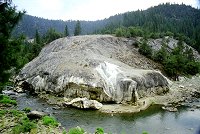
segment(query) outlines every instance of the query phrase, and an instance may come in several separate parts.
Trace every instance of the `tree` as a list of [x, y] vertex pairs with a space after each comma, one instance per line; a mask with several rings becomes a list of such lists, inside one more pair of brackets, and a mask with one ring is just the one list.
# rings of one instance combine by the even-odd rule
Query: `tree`
[[38, 44], [42, 43], [41, 42], [41, 38], [37, 29], [36, 28], [35, 38], [35, 42]]
[[18, 23], [22, 17], [22, 16], [25, 12], [26, 11], [20, 12], [22, 11], [16, 11], [16, 8], [11, 5], [11, 1], [9, 0], [2, 1], [2, 0], [0, 2], [0, 90], [2, 89], [2, 85], [8, 80], [9, 76], [9, 74], [7, 70], [12, 69], [10, 68], [16, 64], [17, 64], [17, 56], [12, 57], [12, 60], [8, 58], [11, 56], [9, 55], [17, 51], [18, 47], [19, 47], [18, 44], [14, 43], [15, 44], [11, 43], [14, 41], [11, 38], [11, 34], [14, 28]]
[[151, 58], [152, 54], [152, 48], [148, 45], [146, 40], [145, 39], [139, 47], [139, 50], [138, 50], [140, 54], [142, 54], [147, 57], [150, 58]]
[[167, 51], [167, 45], [163, 39], [162, 41], [162, 45], [161, 49], [156, 52], [154, 56], [154, 60], [160, 62], [160, 63], [164, 63], [166, 60], [166, 59], [168, 56], [169, 55]]
[[65, 37], [69, 36], [68, 26], [66, 24], [64, 34]]
[[81, 25], [79, 20], [78, 20], [75, 26], [74, 35], [75, 36], [82, 34], [81, 33]]
[[62, 37], [60, 33], [56, 32], [56, 30], [52, 28], [50, 28], [47, 32], [45, 36], [45, 43], [49, 43], [57, 39]]

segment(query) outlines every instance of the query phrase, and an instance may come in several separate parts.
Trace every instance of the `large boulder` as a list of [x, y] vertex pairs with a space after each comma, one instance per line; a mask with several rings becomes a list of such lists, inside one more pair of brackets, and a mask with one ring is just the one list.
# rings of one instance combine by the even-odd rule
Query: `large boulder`
[[139, 54], [136, 48], [132, 45], [134, 41], [124, 38], [119, 38], [108, 35], [90, 35], [86, 36], [82, 36], [70, 37], [58, 39], [45, 46], [37, 57], [26, 65], [15, 79], [16, 87], [20, 84], [20, 88], [39, 94], [42, 93], [51, 94], [57, 96], [73, 99], [78, 97], [83, 98], [85, 97], [91, 100], [96, 100], [100, 102], [110, 102], [119, 103], [134, 102], [143, 97], [163, 94], [168, 91], [168, 80], [159, 71], [155, 71], [154, 68], [157, 68], [156, 64], [152, 61]]
[[69, 102], [63, 103], [68, 106], [72, 106], [77, 108], [86, 109], [97, 109], [97, 110], [101, 108], [103, 105], [97, 101], [95, 100], [90, 100], [86, 98], [76, 98], [74, 99]]

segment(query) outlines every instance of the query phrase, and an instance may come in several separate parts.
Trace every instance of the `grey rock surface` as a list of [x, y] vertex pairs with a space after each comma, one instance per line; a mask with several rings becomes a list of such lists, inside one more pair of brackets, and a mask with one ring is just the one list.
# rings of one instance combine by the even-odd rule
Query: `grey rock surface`
[[92, 100], [96, 100], [100, 102], [111, 102], [120, 103], [135, 102], [139, 99], [144, 97], [156, 95], [162, 95], [168, 91], [168, 80], [158, 71], [154, 70], [158, 68], [154, 62], [139, 54], [136, 48], [131, 44], [134, 42], [126, 38], [119, 38], [108, 35], [88, 35], [86, 36], [81, 36], [61, 38], [56, 40], [45, 46], [37, 57], [27, 64], [24, 67], [15, 79], [16, 87], [20, 84], [20, 88], [39, 94], [44, 93], [73, 99], [78, 97], [83, 98], [85, 97]]
[[86, 98], [76, 98], [74, 99], [69, 102], [65, 103], [65, 105], [70, 106], [77, 107], [75, 108], [88, 109], [97, 109], [97, 110], [101, 108], [103, 105], [97, 101], [95, 100], [90, 100]]
[[27, 116], [29, 119], [39, 119], [43, 117], [48, 115], [48, 114], [43, 112], [37, 111], [32, 111], [28, 113]]
[[[153, 50], [156, 51], [160, 50], [162, 46], [163, 38], [160, 38], [156, 39], [149, 39], [148, 41], [148, 45], [150, 45]], [[166, 36], [164, 39], [167, 47], [167, 49], [170, 53], [175, 47], [177, 47], [178, 40], [175, 39], [171, 37]], [[200, 56], [198, 52], [198, 51], [195, 50], [195, 49], [188, 45], [184, 42], [183, 41], [183, 45], [186, 49], [187, 46], [189, 49], [192, 49], [194, 57], [195, 57], [195, 59], [199, 61], [200, 60]]]

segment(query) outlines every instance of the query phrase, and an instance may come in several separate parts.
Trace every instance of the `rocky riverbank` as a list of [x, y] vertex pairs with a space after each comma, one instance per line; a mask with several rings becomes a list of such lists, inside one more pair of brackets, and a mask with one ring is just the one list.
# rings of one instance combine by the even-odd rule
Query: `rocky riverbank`
[[[106, 113], [134, 113], [139, 112], [148, 108], [149, 106], [154, 105], [162, 105], [164, 109], [169, 111], [176, 112], [178, 107], [180, 107], [184, 106], [193, 108], [200, 107], [200, 106], [195, 104], [195, 102], [198, 102], [200, 97], [200, 84], [199, 86], [200, 80], [200, 76], [198, 75], [190, 78], [182, 77], [181, 76], [180, 81], [174, 81], [170, 83], [169, 91], [167, 94], [163, 95], [157, 95], [150, 97], [145, 97], [141, 99], [138, 100], [137, 103], [108, 104], [103, 104], [101, 108], [99, 108], [100, 111]], [[57, 97], [45, 94], [41, 94], [40, 97], [46, 100], [47, 100], [47, 102], [51, 104], [55, 104], [59, 106], [63, 107], [67, 106], [64, 104], [69, 101], [67, 98], [63, 97], [64, 98], [58, 97]]]

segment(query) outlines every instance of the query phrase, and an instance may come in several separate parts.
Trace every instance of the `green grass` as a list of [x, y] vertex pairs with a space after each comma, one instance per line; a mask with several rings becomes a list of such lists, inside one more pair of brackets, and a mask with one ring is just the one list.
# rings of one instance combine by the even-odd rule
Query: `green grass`
[[0, 110], [0, 117], [4, 116], [7, 112], [7, 110]]
[[75, 127], [77, 128], [71, 128], [68, 133], [69, 134], [84, 134], [84, 130], [81, 128], [79, 127]]
[[20, 123], [16, 125], [13, 129], [13, 134], [18, 134], [26, 132], [30, 132], [31, 130], [32, 129], [37, 127], [37, 126], [34, 122], [30, 121], [27, 117], [24, 117], [20, 122]]
[[9, 96], [4, 95], [0, 95], [0, 103], [4, 104], [8, 104], [17, 105], [17, 104], [16, 100], [13, 100], [8, 97]]
[[42, 119], [44, 125], [51, 126], [49, 125], [54, 126], [58, 126], [59, 125], [57, 121], [56, 122], [55, 118], [48, 116], [44, 116]]

